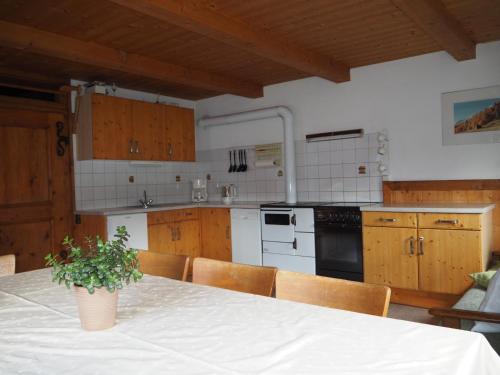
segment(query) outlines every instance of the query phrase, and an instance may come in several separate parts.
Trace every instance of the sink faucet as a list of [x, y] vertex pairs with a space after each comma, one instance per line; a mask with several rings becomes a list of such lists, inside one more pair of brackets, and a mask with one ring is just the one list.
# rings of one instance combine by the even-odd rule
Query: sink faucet
[[143, 208], [150, 208], [152, 205], [153, 201], [152, 199], [148, 199], [147, 196], [146, 190], [145, 189], [143, 193], [144, 195], [144, 199], [139, 199], [139, 203], [141, 204]]

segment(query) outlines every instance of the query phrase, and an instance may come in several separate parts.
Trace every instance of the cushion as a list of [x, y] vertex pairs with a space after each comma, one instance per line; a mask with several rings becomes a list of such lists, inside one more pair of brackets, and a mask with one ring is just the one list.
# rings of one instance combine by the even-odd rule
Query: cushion
[[469, 274], [470, 277], [474, 280], [475, 284], [486, 289], [488, 286], [491, 279], [492, 279], [496, 272], [496, 270], [487, 270], [489, 271], [480, 272]]
[[[494, 276], [491, 280], [489, 284], [483, 301], [480, 306], [479, 311], [485, 312], [489, 312], [500, 313], [500, 272], [496, 272]], [[472, 329], [472, 331], [484, 333], [493, 332], [500, 332], [500, 324], [495, 323], [477, 322]]]
[[[466, 291], [464, 295], [460, 299], [452, 308], [473, 311], [478, 311], [486, 293], [485, 289], [478, 287], [473, 287]], [[462, 319], [461, 322], [461, 328], [470, 331], [475, 323], [474, 321]]]

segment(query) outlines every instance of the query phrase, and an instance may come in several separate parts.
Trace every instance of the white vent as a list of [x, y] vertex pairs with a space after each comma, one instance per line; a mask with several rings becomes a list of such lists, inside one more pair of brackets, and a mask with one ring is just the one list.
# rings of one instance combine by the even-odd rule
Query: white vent
[[353, 129], [351, 130], [346, 130], [329, 132], [319, 133], [310, 134], [306, 135], [306, 142], [316, 142], [334, 140], [352, 138], [358, 138], [364, 135], [364, 129]]

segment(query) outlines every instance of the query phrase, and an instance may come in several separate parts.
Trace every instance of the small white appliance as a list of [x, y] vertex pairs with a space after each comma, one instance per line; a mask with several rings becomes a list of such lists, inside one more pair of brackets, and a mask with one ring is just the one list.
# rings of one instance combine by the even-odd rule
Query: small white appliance
[[313, 208], [305, 208], [285, 206], [279, 207], [270, 205], [261, 207], [261, 226], [262, 240], [263, 262], [263, 266], [273, 266], [281, 269], [312, 274], [315, 274], [316, 267], [315, 260], [314, 214]]
[[198, 178], [192, 180], [192, 201], [196, 203], [202, 202], [206, 202], [208, 200], [207, 183], [206, 179]]
[[111, 240], [116, 233], [116, 228], [119, 226], [125, 226], [128, 233], [129, 233], [130, 237], [127, 243], [127, 246], [134, 249], [148, 250], [148, 238], [147, 215], [146, 213], [137, 213], [139, 214], [115, 215], [111, 215], [107, 217], [107, 229], [108, 239]]
[[260, 209], [231, 209], [230, 212], [231, 218], [232, 252], [232, 261], [238, 263], [262, 266], [262, 247], [260, 221]]
[[232, 184], [227, 184], [229, 185], [220, 185], [219, 188], [221, 195], [222, 202], [225, 204], [230, 204], [234, 201], [233, 200], [237, 195], [237, 193], [236, 186]]

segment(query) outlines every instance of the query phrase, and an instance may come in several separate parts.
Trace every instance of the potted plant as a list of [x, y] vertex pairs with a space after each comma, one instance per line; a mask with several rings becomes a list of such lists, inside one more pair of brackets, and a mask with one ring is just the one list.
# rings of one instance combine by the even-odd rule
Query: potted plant
[[47, 265], [53, 267], [52, 273], [54, 282], [63, 283], [69, 288], [74, 285], [82, 328], [86, 330], [100, 330], [109, 328], [115, 325], [118, 295], [118, 289], [123, 288], [124, 283], [129, 284], [131, 279], [135, 282], [142, 278], [142, 273], [138, 270], [139, 264], [137, 257], [137, 251], [133, 249], [127, 249], [126, 244], [129, 237], [125, 227], [117, 227], [117, 233], [114, 240], [105, 242], [96, 235], [95, 239], [87, 238], [88, 245], [86, 249], [74, 244], [74, 240], [66, 237], [63, 243], [67, 249], [66, 256], [59, 257], [49, 253], [45, 258]]

